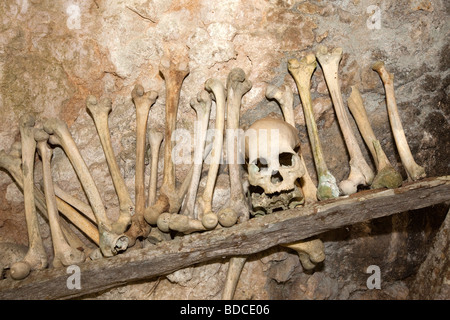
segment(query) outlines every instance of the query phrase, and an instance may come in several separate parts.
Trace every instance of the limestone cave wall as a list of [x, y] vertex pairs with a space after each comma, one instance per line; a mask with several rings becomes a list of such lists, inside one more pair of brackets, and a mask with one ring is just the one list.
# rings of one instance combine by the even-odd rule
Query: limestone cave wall
[[[189, 102], [203, 87], [206, 80], [212, 77], [225, 81], [232, 68], [241, 67], [254, 85], [242, 99], [241, 125], [244, 129], [267, 114], [282, 115], [278, 104], [265, 98], [267, 84], [291, 86], [294, 92], [295, 118], [300, 135], [303, 155], [314, 182], [317, 178], [302, 109], [295, 84], [287, 69], [287, 61], [315, 51], [319, 44], [343, 48], [344, 55], [340, 65], [341, 89], [346, 102], [353, 84], [359, 87], [374, 131], [392, 164], [406, 178], [389, 125], [383, 84], [371, 65], [381, 59], [395, 76], [396, 97], [406, 136], [416, 161], [425, 167], [428, 177], [450, 174], [449, 43], [449, 24], [450, 2], [443, 0], [404, 0], [400, 1], [352, 0], [320, 1], [270, 0], [91, 0], [5, 0], [0, 3], [0, 150], [9, 150], [13, 142], [20, 140], [18, 118], [31, 112], [38, 120], [56, 116], [66, 122], [94, 178], [110, 217], [117, 218], [117, 198], [93, 120], [86, 111], [85, 99], [89, 95], [110, 97], [114, 103], [109, 122], [114, 150], [131, 196], [134, 201], [135, 143], [136, 118], [130, 92], [138, 82], [147, 90], [155, 90], [160, 95], [150, 110], [148, 128], [164, 129], [165, 85], [158, 68], [161, 57], [169, 51], [189, 56], [190, 73], [183, 83], [178, 113], [177, 127], [192, 131], [196, 115]], [[443, 223], [449, 204], [430, 207], [346, 227], [320, 235], [325, 245], [326, 260], [312, 272], [304, 272], [296, 254], [287, 248], [276, 247], [252, 256], [245, 265], [235, 295], [236, 299], [371, 299], [448, 298], [449, 274], [436, 282], [443, 290], [427, 290], [427, 283], [419, 269], [438, 238], [447, 241], [441, 252], [448, 252], [448, 223]], [[106, 299], [219, 299], [228, 266], [228, 259], [222, 259], [180, 270], [169, 275], [112, 289], [85, 298]], [[320, 65], [313, 75], [311, 91], [315, 115], [328, 167], [339, 182], [349, 174], [349, 158]], [[9, 174], [0, 170], [0, 242], [28, 243], [22, 193]], [[54, 180], [61, 188], [87, 202], [74, 170], [62, 150], [56, 147], [52, 164]], [[227, 200], [229, 187], [226, 166], [222, 164], [214, 195], [214, 205], [217, 209]], [[376, 264], [381, 270], [382, 290], [368, 290], [366, 268]], [[41, 218], [41, 230], [48, 255], [52, 256], [51, 237], [47, 223]], [[350, 115], [353, 128], [366, 160], [375, 168], [371, 157]], [[176, 165], [176, 179], [183, 182], [189, 165]], [[42, 178], [42, 171], [36, 166], [36, 182]], [[448, 268], [448, 254], [446, 260], [439, 268]], [[164, 163], [161, 156], [159, 166], [161, 174]], [[215, 121], [213, 104], [211, 126]], [[203, 169], [203, 182], [209, 167]], [[151, 172], [146, 168], [146, 182]]]

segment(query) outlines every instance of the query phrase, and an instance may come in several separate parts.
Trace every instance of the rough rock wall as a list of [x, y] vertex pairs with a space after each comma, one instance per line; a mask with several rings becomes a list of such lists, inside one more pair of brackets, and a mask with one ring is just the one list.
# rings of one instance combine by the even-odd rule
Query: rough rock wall
[[[411, 0], [395, 1], [353, 0], [331, 1], [256, 0], [250, 1], [165, 0], [95, 1], [8, 0], [0, 2], [0, 148], [8, 151], [12, 143], [19, 139], [18, 120], [21, 115], [32, 112], [40, 119], [56, 116], [66, 121], [100, 190], [110, 216], [117, 217], [117, 200], [93, 121], [84, 109], [87, 94], [110, 96], [113, 101], [113, 110], [109, 117], [113, 146], [131, 195], [134, 200], [135, 114], [130, 92], [137, 82], [146, 88], [158, 91], [159, 97], [150, 112], [149, 127], [162, 129], [164, 124], [165, 86], [158, 70], [159, 60], [166, 51], [189, 55], [191, 72], [184, 82], [181, 94], [177, 126], [191, 131], [196, 112], [188, 104], [211, 76], [225, 81], [228, 73], [234, 66], [244, 69], [253, 84], [252, 90], [243, 97], [240, 124], [246, 126], [270, 113], [281, 114], [278, 105], [265, 99], [264, 92], [268, 83], [278, 85], [286, 82], [296, 91], [294, 83], [287, 71], [287, 60], [316, 50], [318, 44], [343, 47], [344, 55], [341, 65], [341, 86], [345, 101], [353, 84], [359, 85], [374, 130], [390, 160], [405, 176], [388, 123], [382, 83], [370, 66], [380, 58], [394, 74], [397, 101], [408, 141], [418, 163], [424, 166], [429, 176], [449, 174], [448, 162], [450, 146], [449, 127], [449, 26], [447, 22], [450, 8], [448, 1]], [[277, 248], [253, 257], [245, 266], [236, 294], [236, 298], [339, 298], [378, 297], [379, 291], [367, 291], [365, 268], [371, 264], [380, 265], [383, 279], [393, 283], [384, 287], [383, 294], [395, 298], [408, 296], [408, 288], [403, 280], [414, 274], [423, 259], [446, 210], [437, 208], [426, 214], [406, 213], [368, 223], [356, 225], [323, 235], [327, 257], [323, 266], [313, 274], [303, 273], [297, 258], [290, 250]], [[180, 271], [166, 278], [110, 290], [99, 298], [219, 298], [227, 266], [224, 260]], [[349, 174], [348, 157], [320, 66], [312, 78], [312, 98], [327, 163], [331, 172], [341, 181]], [[8, 175], [2, 172], [0, 178], [0, 242], [27, 243], [21, 193]], [[55, 182], [71, 194], [85, 198], [71, 165], [61, 150], [56, 148], [53, 163]], [[295, 115], [309, 172], [316, 178], [299, 98], [295, 95]], [[214, 204], [218, 207], [227, 199], [226, 168], [222, 167]], [[51, 242], [47, 225], [42, 220], [41, 229], [50, 256]], [[176, 178], [181, 182], [186, 172], [186, 165], [178, 165]], [[373, 163], [358, 133], [358, 140], [367, 160]], [[41, 178], [38, 167], [36, 177]]]

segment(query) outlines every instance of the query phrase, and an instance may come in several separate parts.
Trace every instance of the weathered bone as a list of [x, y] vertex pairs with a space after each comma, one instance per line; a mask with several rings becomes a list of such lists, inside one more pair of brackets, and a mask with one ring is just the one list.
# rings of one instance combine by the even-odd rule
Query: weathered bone
[[197, 129], [195, 135], [196, 138], [194, 150], [194, 155], [193, 174], [189, 189], [181, 209], [181, 214], [188, 216], [193, 219], [197, 219], [194, 213], [198, 187], [200, 180], [202, 170], [204, 149], [205, 145], [211, 106], [211, 99], [209, 93], [203, 89], [198, 95], [196, 99], [192, 99], [190, 103], [191, 107], [195, 109], [197, 116]]
[[133, 215], [135, 209], [116, 160], [112, 146], [108, 121], [108, 116], [112, 108], [112, 104], [110, 99], [103, 99], [98, 102], [96, 97], [91, 95], [86, 100], [86, 107], [93, 119], [100, 139], [114, 186], [118, 197], [119, 207], [119, 217], [117, 221], [112, 224], [113, 231], [118, 234], [122, 233], [127, 229], [131, 222], [131, 215]]
[[182, 233], [187, 234], [194, 232], [203, 231], [207, 230], [203, 225], [201, 221], [190, 217], [185, 215], [166, 212], [160, 215], [157, 222], [157, 226], [162, 232], [177, 231]]
[[227, 155], [230, 185], [230, 197], [228, 202], [218, 213], [219, 223], [224, 226], [228, 226], [232, 225], [238, 220], [242, 222], [249, 219], [249, 206], [246, 200], [241, 179], [241, 167], [239, 159], [243, 156], [240, 149], [241, 143], [241, 136], [239, 130], [239, 124], [241, 101], [242, 97], [251, 89], [252, 83], [248, 80], [244, 71], [239, 68], [235, 68], [230, 71], [227, 80], [227, 146]]
[[150, 233], [151, 228], [144, 219], [145, 207], [145, 164], [146, 134], [148, 118], [148, 114], [151, 107], [155, 102], [158, 95], [156, 91], [147, 91], [146, 93], [141, 85], [136, 85], [131, 93], [133, 102], [136, 108], [136, 155], [135, 178], [135, 215], [132, 216], [132, 225], [126, 234], [130, 240], [130, 245], [134, 245], [137, 238], [145, 237]]
[[221, 81], [217, 79], [212, 78], [205, 81], [205, 88], [208, 92], [213, 93], [216, 104], [216, 110], [215, 131], [208, 173], [205, 188], [202, 195], [198, 200], [198, 217], [202, 222], [205, 228], [212, 229], [216, 227], [218, 223], [218, 217], [212, 210], [212, 205], [213, 193], [215, 185], [222, 154], [225, 113], [225, 89]]
[[222, 300], [232, 300], [235, 292], [240, 275], [247, 259], [247, 256], [240, 256], [238, 257], [234, 257], [230, 258], [227, 275], [222, 293]]
[[335, 111], [350, 157], [350, 173], [347, 179], [338, 184], [343, 193], [347, 195], [357, 192], [357, 185], [369, 185], [373, 182], [374, 175], [373, 171], [365, 160], [354, 135], [347, 115], [341, 93], [339, 78], [339, 66], [342, 56], [342, 48], [335, 48], [330, 54], [325, 46], [320, 46], [316, 54], [316, 56], [321, 66], [331, 96]]
[[356, 86], [352, 86], [352, 91], [347, 103], [350, 110], [358, 126], [360, 132], [373, 157], [377, 170], [377, 174], [373, 180], [371, 187], [373, 189], [386, 187], [387, 188], [396, 188], [402, 185], [402, 176], [393, 167], [389, 161], [374, 133], [370, 124], [366, 111], [364, 107], [362, 98], [359, 91]]
[[[275, 99], [279, 104], [281, 108], [285, 121], [289, 124], [295, 128], [294, 112], [293, 99], [293, 94], [292, 90], [289, 86], [285, 85], [283, 90], [278, 89], [274, 87], [269, 86], [266, 91], [267, 98], [271, 99]], [[301, 179], [301, 187], [304, 197], [305, 204], [309, 204], [313, 203], [317, 201], [317, 189], [312, 180], [307, 169], [304, 159], [300, 151], [299, 156], [301, 160], [301, 163], [305, 169], [305, 172]]]
[[397, 148], [402, 162], [404, 166], [410, 181], [415, 181], [426, 177], [425, 169], [416, 163], [409, 147], [403, 128], [399, 114], [394, 91], [394, 74], [388, 72], [383, 61], [378, 61], [373, 65], [372, 69], [378, 73], [384, 85], [386, 96], [386, 103], [390, 122]]
[[31, 115], [25, 115], [20, 118], [20, 131], [22, 147], [22, 160], [23, 182], [24, 204], [25, 215], [27, 227], [29, 243], [29, 248], [27, 253], [22, 261], [16, 263], [11, 266], [11, 277], [15, 279], [23, 279], [29, 274], [30, 270], [41, 269], [46, 268], [48, 264], [48, 259], [46, 255], [39, 229], [39, 224], [37, 218], [34, 191], [34, 163], [36, 147], [36, 142], [34, 139], [34, 132], [35, 118]]
[[144, 216], [147, 222], [152, 225], [156, 224], [160, 214], [166, 211], [173, 213], [178, 211], [183, 200], [179, 198], [179, 194], [176, 190], [175, 169], [172, 158], [172, 134], [176, 127], [176, 121], [181, 88], [184, 80], [189, 73], [189, 66], [184, 57], [181, 60], [171, 59], [165, 56], [160, 60], [160, 71], [165, 79], [166, 87], [166, 119], [165, 130], [164, 161], [163, 180], [158, 199], [154, 205], [146, 208]]
[[153, 130], [149, 130], [149, 140], [151, 155], [151, 170], [148, 184], [149, 188], [147, 202], [147, 207], [154, 205], [156, 200], [157, 184], [158, 172], [158, 168], [159, 150], [164, 137], [163, 133]]
[[71, 195], [65, 191], [63, 190], [55, 184], [54, 183], [54, 187], [55, 195], [62, 200], [80, 212], [94, 223], [96, 223], [96, 219], [91, 207], [83, 201]]
[[64, 237], [59, 221], [59, 216], [56, 202], [56, 198], [53, 187], [53, 180], [52, 180], [50, 163], [52, 155], [52, 149], [48, 146], [47, 141], [49, 137], [47, 133], [41, 129], [37, 129], [34, 133], [34, 137], [37, 143], [37, 148], [41, 156], [43, 169], [43, 178], [44, 190], [52, 239], [54, 250], [54, 255], [53, 266], [57, 267], [62, 265], [67, 266], [80, 263], [84, 261], [85, 257], [84, 253], [70, 246]]
[[[174, 217], [180, 215], [177, 213], [172, 213], [166, 212], [158, 216], [156, 224], [159, 230], [163, 232], [168, 232], [171, 230], [186, 233], [190, 233], [196, 231], [202, 231], [206, 230], [203, 225], [198, 223], [200, 220], [189, 217], [189, 219]], [[194, 166], [191, 166], [187, 174], [185, 179], [177, 192], [177, 196], [179, 199], [183, 199], [189, 187], [192, 177], [194, 170]], [[209, 145], [205, 148], [203, 156], [202, 161], [208, 156], [211, 151], [211, 146]], [[182, 225], [185, 221], [186, 225]]]
[[[241, 179], [240, 165], [238, 160], [241, 150], [239, 150], [240, 142], [239, 131], [238, 133], [241, 102], [242, 96], [251, 89], [252, 84], [247, 78], [244, 71], [239, 68], [234, 68], [229, 74], [227, 80], [227, 155], [230, 184], [230, 199], [226, 206], [218, 212], [219, 223], [224, 226], [231, 226], [238, 220], [242, 222], [249, 219], [249, 207], [246, 200]], [[229, 266], [222, 296], [222, 299], [232, 299], [242, 268], [246, 261], [247, 257], [230, 257]], [[235, 135], [237, 133], [237, 142]]]
[[325, 260], [324, 246], [323, 242], [319, 239], [314, 239], [307, 241], [303, 241], [287, 244], [282, 244], [282, 246], [287, 247], [294, 250], [298, 253], [299, 259], [304, 269], [309, 270], [313, 269], [317, 264]]
[[122, 234], [117, 234], [113, 232], [111, 224], [106, 215], [106, 211], [101, 198], [100, 194], [86, 164], [83, 159], [66, 125], [63, 121], [56, 119], [48, 119], [44, 124], [44, 129], [48, 134], [55, 135], [72, 164], [77, 174], [85, 192], [95, 215], [100, 237], [100, 247], [101, 251], [104, 256], [112, 256], [126, 249], [128, 245], [128, 238]]
[[[98, 230], [86, 219], [80, 216], [78, 212], [65, 202], [58, 198], [57, 199], [57, 205], [60, 212], [79, 229], [89, 237], [95, 244], [99, 245], [99, 237]], [[19, 187], [23, 190], [23, 175], [21, 169], [21, 159], [20, 161], [21, 151], [11, 149], [10, 154], [7, 154], [4, 150], [0, 151], [0, 168], [3, 168], [9, 172]], [[78, 238], [66, 224], [64, 220], [61, 221], [64, 234], [71, 246], [75, 248], [83, 248], [85, 252], [90, 250], [83, 244], [82, 244]], [[41, 191], [35, 186], [34, 189], [36, 205], [39, 210], [48, 221], [47, 206], [46, 208], [45, 198]]]
[[[57, 198], [57, 207], [60, 212], [81, 231], [98, 246], [100, 245], [100, 236], [99, 231], [96, 227], [91, 221], [80, 215], [78, 211], [76, 210], [70, 205], [58, 197]], [[66, 234], [66, 237], [72, 247], [77, 248], [80, 246], [76, 245], [70, 241]], [[88, 252], [90, 249], [85, 251], [87, 256], [89, 255]]]
[[[300, 62], [296, 59], [289, 60], [288, 64], [288, 68], [296, 83], [303, 107], [306, 125], [311, 146], [313, 153], [313, 157], [318, 175], [317, 198], [321, 200], [339, 197], [339, 189], [336, 183], [336, 179], [328, 170], [324, 157], [320, 141], [316, 122], [314, 118], [310, 93], [311, 76], [316, 68], [317, 64], [314, 54], [308, 54], [307, 56], [302, 58]], [[268, 86], [268, 91], [273, 89]]]

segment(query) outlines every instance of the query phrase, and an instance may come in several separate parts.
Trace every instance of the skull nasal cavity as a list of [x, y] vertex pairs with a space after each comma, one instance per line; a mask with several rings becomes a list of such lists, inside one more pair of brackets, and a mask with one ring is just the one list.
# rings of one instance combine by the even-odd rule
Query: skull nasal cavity
[[284, 152], [280, 154], [279, 155], [279, 164], [282, 166], [292, 166], [292, 161], [293, 155], [292, 153]]
[[271, 177], [271, 181], [273, 184], [277, 184], [283, 181], [283, 178], [281, 174], [277, 171], [273, 171]]

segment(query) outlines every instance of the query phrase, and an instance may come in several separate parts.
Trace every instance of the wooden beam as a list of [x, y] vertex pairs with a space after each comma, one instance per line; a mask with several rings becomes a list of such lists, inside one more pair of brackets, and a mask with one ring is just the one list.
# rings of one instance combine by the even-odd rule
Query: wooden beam
[[396, 189], [382, 189], [365, 191], [346, 197], [320, 202], [308, 207], [304, 207], [278, 212], [262, 217], [256, 218], [232, 227], [188, 235], [177, 239], [160, 243], [152, 247], [131, 251], [109, 258], [86, 262], [80, 265], [81, 289], [67, 289], [67, 280], [70, 275], [66, 272], [66, 268], [60, 268], [34, 271], [26, 279], [19, 281], [8, 279], [0, 280], [0, 299], [65, 299], [78, 297], [135, 281], [154, 278], [199, 263], [222, 257], [253, 254], [280, 244], [298, 241], [330, 230], [397, 213], [426, 207], [445, 202], [450, 200], [450, 176], [430, 178], [408, 184]]

